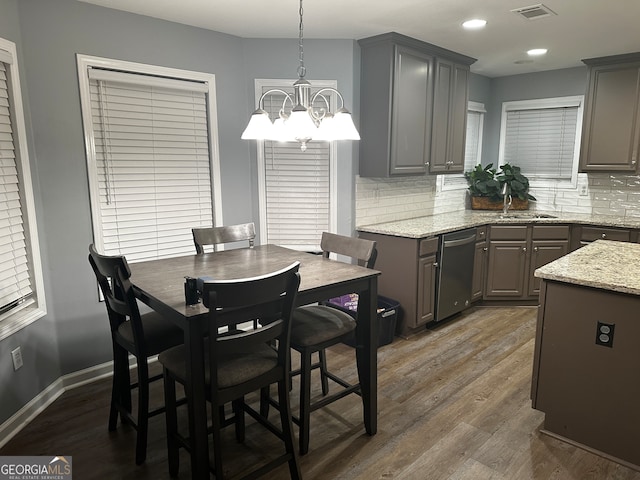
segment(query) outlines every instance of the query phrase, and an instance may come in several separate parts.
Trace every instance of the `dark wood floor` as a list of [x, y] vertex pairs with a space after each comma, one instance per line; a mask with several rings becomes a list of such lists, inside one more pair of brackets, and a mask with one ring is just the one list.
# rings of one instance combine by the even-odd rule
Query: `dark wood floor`
[[[363, 431], [359, 398], [350, 396], [312, 414], [310, 453], [300, 458], [303, 475], [306, 479], [452, 479], [484, 480], [513, 479], [640, 480], [640, 473], [539, 433], [544, 417], [543, 413], [531, 409], [529, 396], [536, 308], [498, 308], [476, 307], [435, 330], [426, 331], [407, 340], [399, 339], [379, 350], [379, 424], [377, 436], [369, 437]], [[107, 423], [110, 382], [103, 380], [67, 392], [5, 446], [0, 455], [64, 455], [73, 457], [74, 478], [80, 480], [103, 479], [168, 479], [164, 435], [164, 416], [152, 420], [147, 463], [140, 467], [134, 464], [135, 431], [122, 425], [116, 432], [107, 432]], [[248, 419], [246, 443], [236, 444], [231, 427], [225, 434], [226, 467], [232, 475], [265, 458], [279, 443]], [[342, 345], [331, 350], [330, 363], [336, 371], [348, 377], [353, 368], [353, 349]], [[187, 455], [181, 455], [180, 478], [190, 478]], [[271, 479], [288, 479], [288, 468], [283, 467], [267, 477]], [[162, 399], [159, 388], [153, 397]], [[298, 398], [294, 383], [293, 402]]]

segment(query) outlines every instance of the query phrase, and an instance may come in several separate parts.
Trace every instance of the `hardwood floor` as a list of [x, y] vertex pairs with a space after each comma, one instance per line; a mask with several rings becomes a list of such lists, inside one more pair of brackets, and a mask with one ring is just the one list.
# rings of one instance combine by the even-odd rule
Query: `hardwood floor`
[[[408, 479], [412, 480], [591, 479], [640, 480], [640, 473], [540, 433], [544, 415], [532, 409], [529, 397], [533, 352], [536, 309], [531, 307], [506, 308], [472, 307], [454, 320], [405, 340], [399, 338], [379, 350], [379, 422], [377, 435], [370, 437], [363, 430], [360, 398], [352, 395], [312, 414], [310, 452], [300, 459], [304, 479]], [[85, 480], [98, 479], [168, 479], [163, 416], [151, 420], [147, 462], [140, 467], [134, 463], [135, 431], [120, 424], [116, 432], [107, 432], [110, 381], [102, 380], [67, 392], [5, 446], [0, 455], [70, 455], [73, 459], [74, 478]], [[255, 462], [260, 462], [281, 444], [248, 418], [246, 444], [236, 444], [231, 427], [224, 432], [226, 467], [233, 476]], [[349, 377], [354, 365], [353, 348], [341, 345], [330, 349], [329, 363], [337, 373]], [[190, 478], [188, 456], [181, 452], [180, 478]], [[267, 477], [271, 479], [289, 479], [288, 469], [284, 466]], [[296, 381], [291, 397], [294, 404], [298, 401]], [[154, 393], [154, 399], [162, 399], [159, 387]]]

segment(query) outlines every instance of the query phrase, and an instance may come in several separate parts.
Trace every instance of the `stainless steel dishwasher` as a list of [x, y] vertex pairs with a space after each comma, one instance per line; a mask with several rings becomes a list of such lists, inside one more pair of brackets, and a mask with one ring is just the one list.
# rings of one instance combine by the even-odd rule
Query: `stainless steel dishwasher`
[[471, 302], [476, 233], [476, 228], [471, 228], [442, 235], [440, 242], [440, 265], [437, 282], [435, 322], [441, 321], [467, 308]]

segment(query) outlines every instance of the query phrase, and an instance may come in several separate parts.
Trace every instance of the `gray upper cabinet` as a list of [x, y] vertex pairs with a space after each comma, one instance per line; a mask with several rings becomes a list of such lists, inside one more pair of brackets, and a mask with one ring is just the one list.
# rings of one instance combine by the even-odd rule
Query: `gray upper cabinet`
[[589, 78], [583, 129], [583, 137], [581, 151], [581, 171], [589, 172], [598, 171], [621, 171], [634, 172], [638, 171], [638, 151], [640, 147], [640, 53], [582, 60], [588, 66]]
[[[360, 163], [359, 174], [364, 177], [385, 177], [401, 175], [418, 175], [430, 172], [461, 172], [463, 168], [464, 138], [466, 131], [466, 110], [468, 94], [469, 66], [474, 59], [395, 33], [390, 33], [358, 41], [361, 47]], [[436, 69], [446, 65], [451, 71], [437, 74]], [[438, 167], [433, 168], [432, 158], [438, 158]], [[432, 144], [434, 137], [437, 141], [437, 152]], [[438, 115], [434, 114], [434, 107], [438, 108]]]
[[433, 117], [434, 118], [431, 145], [430, 173], [462, 173], [464, 168], [468, 94], [468, 87], [470, 71], [469, 65], [464, 65], [441, 59], [437, 59], [435, 69], [435, 87]]

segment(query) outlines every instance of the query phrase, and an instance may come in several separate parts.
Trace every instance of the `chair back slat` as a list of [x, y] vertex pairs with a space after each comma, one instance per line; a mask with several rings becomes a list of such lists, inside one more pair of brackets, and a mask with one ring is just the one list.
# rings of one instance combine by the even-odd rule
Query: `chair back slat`
[[321, 240], [321, 248], [325, 257], [328, 257], [330, 253], [335, 253], [341, 255], [350, 257], [360, 265], [369, 268], [374, 268], [377, 255], [376, 242], [369, 240], [358, 238], [350, 237], [334, 234], [327, 232], [323, 232]]
[[244, 241], [248, 241], [250, 247], [253, 247], [256, 235], [254, 222], [242, 224], [205, 228], [193, 228], [192, 231], [195, 247], [198, 254], [204, 253], [204, 246], [213, 246], [215, 251], [217, 245], [228, 243]]

